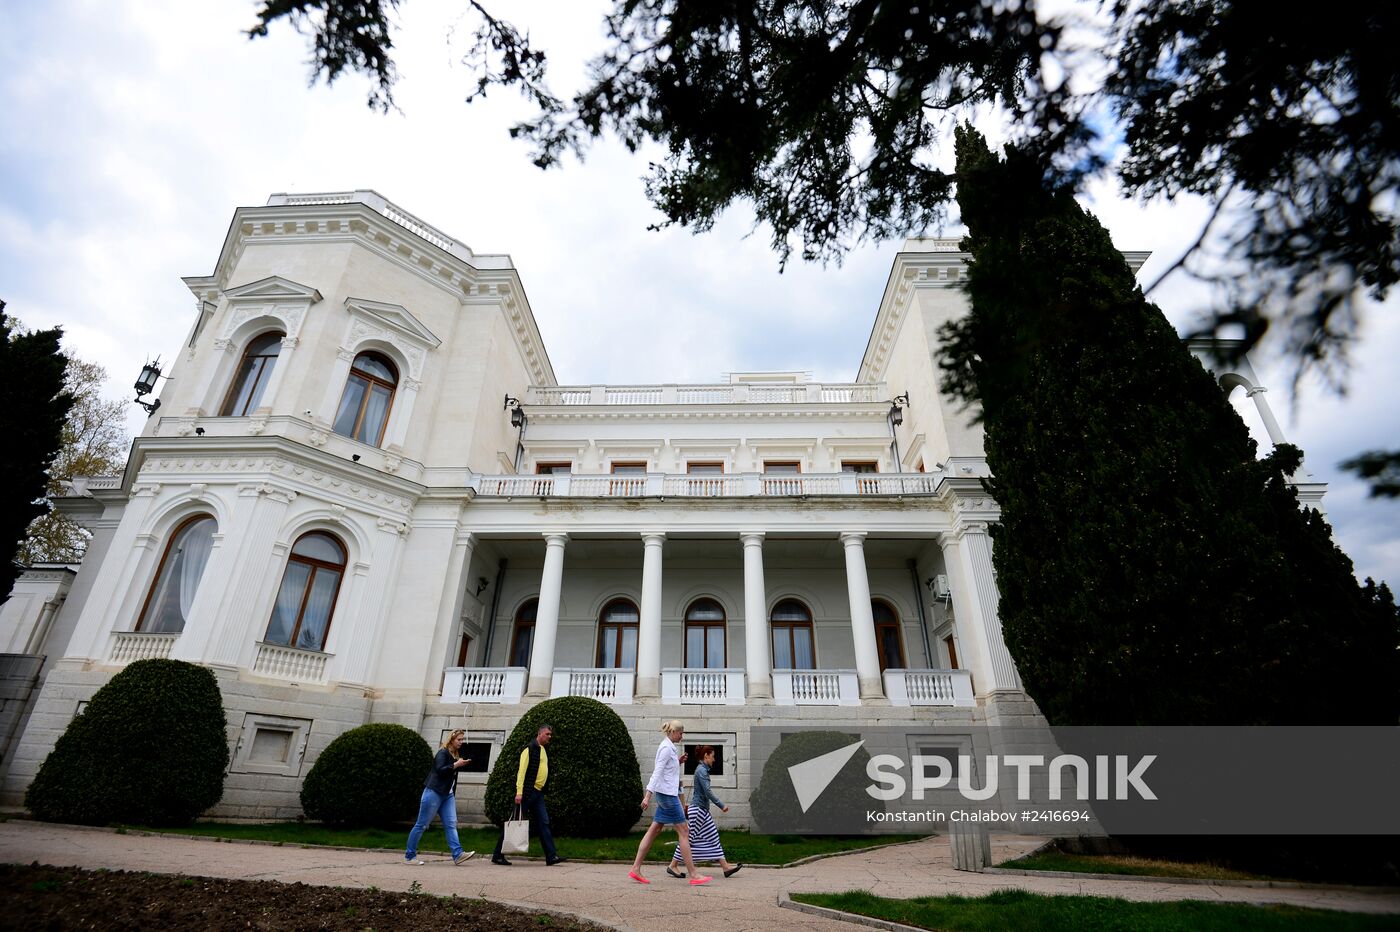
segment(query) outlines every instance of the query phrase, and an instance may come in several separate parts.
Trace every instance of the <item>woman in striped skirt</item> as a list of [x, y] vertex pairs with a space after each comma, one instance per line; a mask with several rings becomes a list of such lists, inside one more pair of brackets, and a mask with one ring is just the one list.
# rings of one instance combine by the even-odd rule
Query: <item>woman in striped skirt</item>
[[[694, 861], [719, 861], [725, 877], [730, 877], [741, 868], [743, 864], [733, 864], [725, 859], [717, 827], [709, 811], [711, 803], [719, 807], [722, 812], [728, 812], [728, 808], [712, 793], [710, 781], [710, 768], [715, 760], [715, 748], [704, 744], [695, 751], [699, 761], [694, 774], [694, 786], [691, 803], [687, 810], [691, 853]], [[680, 866], [679, 850], [666, 871], [673, 877], [683, 878], [685, 874], [677, 870]]]

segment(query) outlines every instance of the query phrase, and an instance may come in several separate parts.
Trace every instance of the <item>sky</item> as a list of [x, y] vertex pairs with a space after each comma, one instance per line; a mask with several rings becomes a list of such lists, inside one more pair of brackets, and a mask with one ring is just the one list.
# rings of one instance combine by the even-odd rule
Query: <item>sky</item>
[[[28, 327], [63, 325], [68, 349], [107, 368], [110, 397], [123, 397], [147, 358], [173, 359], [190, 326], [195, 305], [180, 276], [210, 274], [235, 208], [264, 204], [269, 194], [373, 189], [479, 252], [512, 255], [561, 384], [717, 381], [730, 371], [801, 370], [828, 382], [854, 379], [899, 241], [858, 246], [836, 267], [790, 263], [784, 272], [746, 207], [734, 207], [706, 234], [646, 228], [660, 219], [642, 192], [648, 152], [632, 154], [612, 140], [594, 145], [584, 161], [541, 172], [506, 129], [530, 112], [515, 92], [496, 88], [484, 102], [463, 103], [474, 76], [462, 62], [473, 26], [462, 4], [404, 0], [395, 37], [400, 113], [380, 114], [366, 107], [367, 80], [357, 75], [310, 86], [307, 42], [284, 24], [257, 42], [245, 38], [258, 4], [244, 0], [211, 4], [151, 0], [56, 0], [6, 6], [8, 32], [24, 40], [0, 43], [0, 299]], [[1368, 499], [1365, 488], [1336, 464], [1364, 449], [1400, 446], [1400, 294], [1365, 315], [1344, 398], [1309, 382], [1293, 398], [1284, 361], [1264, 345], [1252, 356], [1287, 438], [1304, 449], [1313, 478], [1330, 484], [1324, 506], [1359, 575], [1400, 583], [1400, 501]], [[1201, 203], [1132, 202], [1103, 180], [1082, 197], [1123, 249], [1153, 251], [1138, 279], [1152, 283], [1196, 237], [1206, 212]], [[565, 94], [581, 83], [585, 59], [602, 48], [603, 2], [539, 2], [504, 7], [549, 54], [553, 90]], [[1151, 296], [1183, 331], [1205, 296], [1177, 275]], [[133, 404], [129, 428], [138, 432], [145, 414]]]

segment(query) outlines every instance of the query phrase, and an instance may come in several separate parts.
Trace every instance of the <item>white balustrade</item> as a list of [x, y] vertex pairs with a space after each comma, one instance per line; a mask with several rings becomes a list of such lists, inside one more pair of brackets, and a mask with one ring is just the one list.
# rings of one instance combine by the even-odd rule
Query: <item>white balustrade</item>
[[[745, 383], [701, 384], [585, 386], [530, 386], [524, 398], [526, 405], [578, 405], [591, 404], [617, 406], [672, 404], [691, 405], [764, 404], [868, 404], [889, 403], [890, 394], [885, 383], [817, 383], [804, 382], [780, 385], [758, 385]], [[415, 218], [400, 220], [401, 209], [388, 205], [391, 218], [417, 233], [421, 227], [429, 239], [441, 234]]]
[[971, 707], [975, 705], [970, 671], [963, 670], [913, 669], [887, 669], [883, 674], [885, 693], [892, 705], [903, 706], [934, 706]]
[[443, 702], [477, 702], [511, 704], [518, 704], [525, 691], [528, 668], [517, 667], [482, 668], [478, 667], [453, 667], [445, 670], [442, 692]]
[[117, 632], [114, 636], [109, 661], [114, 664], [126, 664], [139, 660], [168, 658], [179, 633]]
[[722, 475], [650, 474], [473, 476], [470, 483], [479, 496], [508, 498], [603, 497], [611, 498], [666, 497], [739, 497], [759, 495], [770, 497], [837, 496], [897, 496], [934, 495], [944, 476], [943, 472], [929, 473], [898, 473], [780, 474], [734, 473]]
[[264, 677], [306, 683], [324, 683], [327, 660], [331, 655], [318, 651], [313, 651], [266, 643], [259, 643], [257, 656], [252, 670], [255, 674]]
[[775, 705], [859, 705], [859, 680], [855, 670], [776, 670], [772, 672]]
[[634, 692], [635, 671], [631, 669], [599, 668], [554, 668], [551, 684], [551, 697], [572, 696], [581, 696], [595, 699], [608, 704], [632, 704]]
[[744, 687], [744, 670], [739, 668], [694, 669], [682, 668], [666, 668], [661, 671], [661, 697], [663, 702], [687, 704], [743, 704], [745, 698]]

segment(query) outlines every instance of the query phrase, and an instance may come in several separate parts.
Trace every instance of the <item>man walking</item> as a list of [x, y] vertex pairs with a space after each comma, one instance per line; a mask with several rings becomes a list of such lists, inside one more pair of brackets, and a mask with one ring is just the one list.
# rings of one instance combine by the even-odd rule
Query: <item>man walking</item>
[[[566, 860], [557, 854], [549, 824], [549, 819], [544, 801], [543, 792], [548, 776], [548, 757], [546, 749], [552, 738], [552, 725], [541, 725], [536, 736], [521, 753], [517, 775], [515, 803], [522, 807], [527, 818], [534, 822], [546, 857], [546, 864], [552, 866]], [[492, 863], [507, 866], [511, 863], [503, 856], [504, 828], [492, 856]]]

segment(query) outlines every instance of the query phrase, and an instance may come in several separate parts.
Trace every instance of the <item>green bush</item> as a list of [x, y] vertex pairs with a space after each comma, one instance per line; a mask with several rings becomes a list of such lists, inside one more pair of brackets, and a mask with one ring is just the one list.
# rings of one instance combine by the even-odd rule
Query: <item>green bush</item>
[[153, 659], [133, 662], [97, 691], [82, 714], [73, 719], [26, 792], [25, 804], [39, 819], [94, 824], [116, 822], [155, 825], [186, 824], [220, 799], [229, 758], [225, 718], [219, 687], [211, 670], [179, 660]]
[[850, 734], [831, 731], [804, 731], [786, 736], [765, 763], [758, 786], [751, 794], [752, 831], [768, 834], [779, 833], [860, 834], [869, 828], [866, 818], [867, 811], [884, 808], [884, 803], [869, 796], [865, 790], [868, 785], [867, 766], [871, 757], [864, 747], [857, 750], [805, 814], [797, 798], [789, 771], [790, 767], [848, 746], [858, 739]]
[[321, 754], [304, 780], [300, 796], [302, 806], [308, 818], [326, 823], [383, 826], [414, 820], [417, 813], [425, 779], [432, 767], [435, 752], [421, 736], [404, 726], [378, 723], [360, 726], [342, 734], [331, 742]]
[[635, 748], [623, 720], [605, 704], [589, 698], [567, 697], [543, 701], [525, 713], [504, 744], [489, 778], [485, 798], [486, 815], [499, 826], [513, 809], [520, 752], [531, 742], [541, 724], [553, 725], [553, 739], [547, 750], [549, 763], [546, 801], [553, 833], [560, 836], [605, 837], [626, 835], [642, 814], [640, 807], [643, 789]]

